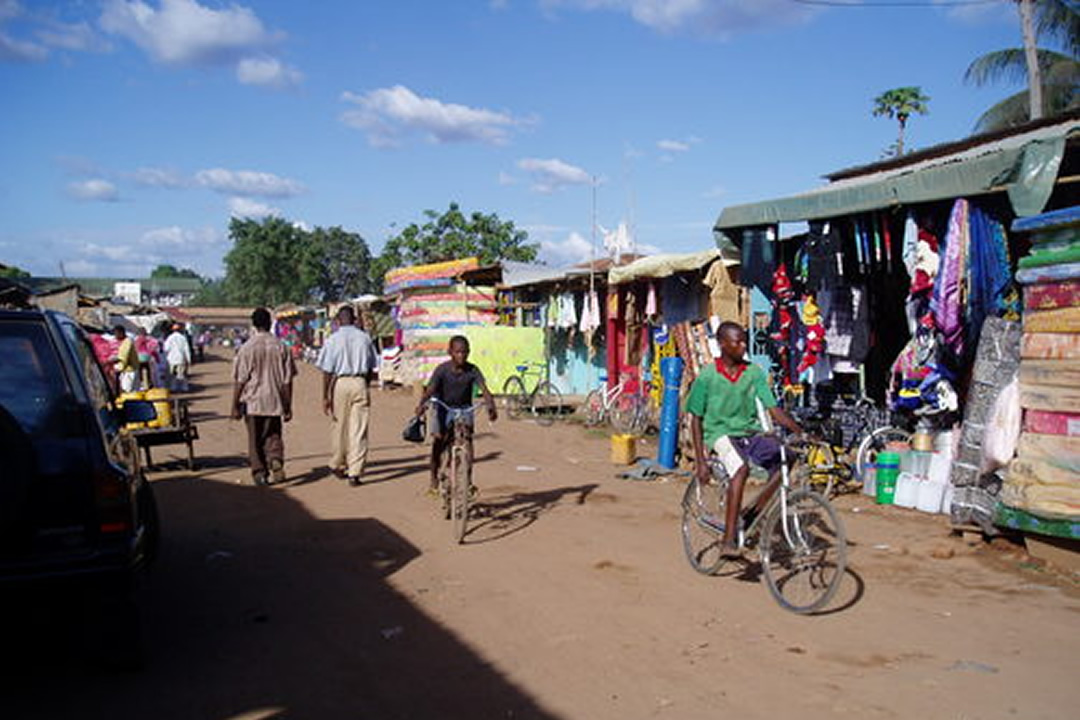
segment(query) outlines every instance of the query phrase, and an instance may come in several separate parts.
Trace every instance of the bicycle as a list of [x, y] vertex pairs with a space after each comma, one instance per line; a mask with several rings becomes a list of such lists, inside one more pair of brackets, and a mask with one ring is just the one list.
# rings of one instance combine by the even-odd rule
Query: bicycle
[[466, 532], [470, 501], [474, 491], [472, 483], [472, 418], [482, 403], [476, 403], [467, 407], [452, 407], [436, 398], [431, 398], [430, 402], [437, 404], [446, 410], [446, 422], [450, 430], [451, 439], [449, 445], [443, 453], [438, 474], [438, 491], [442, 504], [444, 518], [452, 521], [451, 527], [454, 539], [459, 544], [463, 542]]
[[[547, 366], [539, 363], [516, 365], [518, 374], [510, 376], [504, 383], [502, 389], [503, 403], [508, 416], [513, 419], [519, 419], [527, 409], [539, 425], [551, 425], [563, 407], [561, 393], [549, 380], [542, 378]], [[534, 374], [538, 376], [537, 382], [530, 392], [526, 392], [526, 378]]]
[[627, 378], [624, 374], [617, 385], [606, 387], [606, 378], [601, 377], [601, 387], [592, 390], [587, 394], [583, 404], [586, 426], [596, 426], [608, 421], [617, 433], [643, 434], [648, 424], [647, 399], [643, 396], [624, 392]]
[[[792, 488], [786, 461], [789, 448], [802, 456], [804, 451], [781, 443], [782, 468], [779, 487], [762, 512], [748, 518], [745, 510], [741, 512], [737, 539], [740, 550], [757, 551], [763, 577], [771, 595], [783, 609], [806, 615], [820, 610], [832, 599], [839, 588], [846, 566], [846, 532], [841, 519], [827, 499], [807, 487]], [[724, 522], [729, 478], [716, 457], [709, 458], [713, 482], [703, 486], [695, 475], [688, 485], [682, 500], [683, 513], [681, 528], [685, 554], [694, 570], [704, 575], [715, 575], [729, 559], [723, 552]]]

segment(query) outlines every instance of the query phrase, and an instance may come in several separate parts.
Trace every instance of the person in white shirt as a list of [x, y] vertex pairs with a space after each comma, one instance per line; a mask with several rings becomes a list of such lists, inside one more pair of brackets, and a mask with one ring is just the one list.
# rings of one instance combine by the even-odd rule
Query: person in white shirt
[[169, 370], [172, 379], [170, 388], [174, 391], [188, 391], [187, 373], [191, 362], [191, 351], [189, 342], [182, 330], [182, 325], [174, 324], [171, 332], [165, 340], [164, 349]]
[[337, 314], [338, 330], [331, 335], [320, 352], [316, 365], [324, 373], [323, 392], [323, 410], [332, 419], [330, 469], [335, 475], [347, 479], [351, 487], [360, 485], [368, 455], [368, 428], [370, 405], [369, 385], [376, 369], [376, 355], [374, 345], [369, 335], [355, 324], [355, 314], [352, 306], [346, 305]]

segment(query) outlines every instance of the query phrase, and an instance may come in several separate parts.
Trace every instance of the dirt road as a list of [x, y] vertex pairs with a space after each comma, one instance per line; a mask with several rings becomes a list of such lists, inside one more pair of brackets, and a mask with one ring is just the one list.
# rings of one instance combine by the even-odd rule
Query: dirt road
[[851, 569], [831, 614], [797, 617], [779, 609], [756, 578], [704, 578], [691, 571], [682, 554], [678, 525], [681, 481], [641, 482], [616, 479], [607, 437], [568, 424], [549, 428], [503, 419], [479, 426], [477, 479], [486, 516], [476, 520], [464, 546], [455, 546], [434, 502], [424, 496], [427, 448], [401, 442], [399, 432], [415, 401], [407, 389], [374, 391], [372, 455], [368, 484], [352, 489], [326, 473], [327, 421], [320, 413], [318, 373], [304, 365], [297, 390], [298, 412], [286, 430], [289, 484], [262, 490], [248, 485], [242, 426], [227, 419], [229, 357], [222, 353], [195, 367], [192, 398], [200, 432], [195, 473], [181, 468], [182, 447], [156, 448], [155, 460], [167, 466], [152, 473], [163, 519], [166, 546], [140, 591], [150, 665], [137, 675], [114, 674], [88, 667], [62, 633], [23, 634], [8, 650], [26, 656], [2, 683], [4, 718], [638, 718], [1067, 718], [1079, 714], [1080, 593], [1074, 581], [1033, 565], [1021, 554], [950, 537], [946, 518], [875, 506], [860, 496], [840, 501], [851, 543]]

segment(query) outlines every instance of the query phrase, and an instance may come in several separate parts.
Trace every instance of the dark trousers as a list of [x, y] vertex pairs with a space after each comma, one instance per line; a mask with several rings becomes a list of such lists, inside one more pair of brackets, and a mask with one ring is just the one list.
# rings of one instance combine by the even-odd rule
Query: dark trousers
[[253, 476], [267, 473], [271, 461], [276, 460], [283, 463], [284, 459], [283, 428], [282, 418], [278, 416], [267, 416], [247, 415], [245, 419], [248, 434], [250, 467]]

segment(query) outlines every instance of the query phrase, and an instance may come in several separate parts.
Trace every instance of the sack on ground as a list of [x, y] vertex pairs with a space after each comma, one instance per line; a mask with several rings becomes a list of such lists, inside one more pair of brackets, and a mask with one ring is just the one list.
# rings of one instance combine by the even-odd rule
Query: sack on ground
[[409, 442], [420, 443], [424, 441], [426, 432], [426, 424], [423, 418], [415, 416], [407, 422], [402, 434], [403, 439]]

